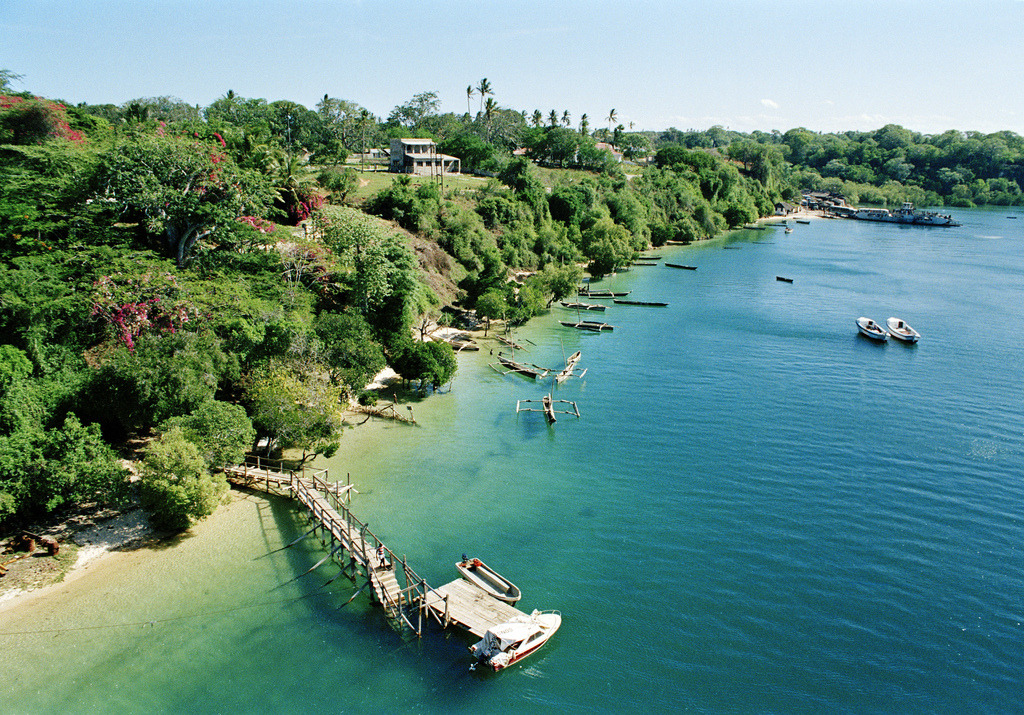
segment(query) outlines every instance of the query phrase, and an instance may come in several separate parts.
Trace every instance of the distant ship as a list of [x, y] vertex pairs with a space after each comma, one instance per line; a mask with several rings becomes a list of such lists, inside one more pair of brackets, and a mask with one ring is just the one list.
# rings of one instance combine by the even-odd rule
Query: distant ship
[[911, 202], [904, 202], [900, 209], [891, 212], [884, 208], [859, 208], [848, 216], [860, 220], [931, 226], [961, 226], [949, 215], [944, 215], [933, 212], [916, 211]]

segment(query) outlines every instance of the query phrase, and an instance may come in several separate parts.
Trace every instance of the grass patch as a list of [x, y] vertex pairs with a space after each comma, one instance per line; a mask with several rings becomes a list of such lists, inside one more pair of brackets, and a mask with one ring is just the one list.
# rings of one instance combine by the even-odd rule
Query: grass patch
[[[355, 203], [361, 203], [378, 192], [390, 186], [394, 179], [399, 175], [384, 171], [366, 171], [357, 174], [359, 184], [349, 199]], [[480, 177], [458, 174], [458, 175], [444, 175], [444, 193], [455, 192], [460, 193], [477, 191], [485, 185], [488, 179]], [[417, 186], [427, 183], [440, 181], [437, 177], [410, 175], [413, 186]]]

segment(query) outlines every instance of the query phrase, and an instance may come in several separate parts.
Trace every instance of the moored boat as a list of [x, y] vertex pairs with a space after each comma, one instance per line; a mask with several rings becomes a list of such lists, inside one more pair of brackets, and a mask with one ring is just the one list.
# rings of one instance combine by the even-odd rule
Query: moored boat
[[605, 311], [606, 307], [605, 305], [584, 303], [582, 302], [560, 301], [560, 305], [566, 308], [578, 310]]
[[556, 382], [561, 383], [563, 382], [573, 375], [576, 366], [581, 359], [581, 351], [575, 351], [566, 361], [565, 367], [556, 375]]
[[580, 288], [577, 294], [584, 297], [597, 298], [607, 298], [624, 297], [629, 295], [630, 291], [618, 292], [607, 290], [598, 290], [596, 291], [585, 288]]
[[953, 227], [960, 226], [951, 215], [915, 210], [912, 202], [904, 202], [900, 208], [891, 212], [884, 208], [861, 208], [850, 214], [850, 218], [861, 220], [928, 226], [948, 226]]
[[529, 614], [515, 617], [506, 622], [488, 629], [481, 640], [470, 647], [470, 651], [477, 657], [478, 661], [498, 671], [528, 656], [540, 648], [558, 629], [561, 623], [561, 615], [556, 611], [543, 612], [536, 610]]
[[496, 572], [479, 559], [475, 558], [470, 559], [463, 555], [463, 560], [455, 564], [462, 578], [497, 599], [514, 605], [521, 597], [521, 591], [516, 585]]
[[887, 340], [888, 333], [883, 329], [874, 321], [867, 317], [861, 316], [856, 320], [856, 324], [860, 333], [871, 339], [882, 342]]
[[895, 317], [889, 317], [886, 322], [887, 328], [890, 335], [895, 339], [909, 343], [916, 343], [920, 338], [920, 334], [903, 320]]
[[667, 302], [633, 300], [621, 299], [614, 299], [613, 302], [617, 304], [640, 306], [646, 306], [661, 307], [668, 306]]
[[664, 265], [668, 267], [689, 270], [693, 271], [694, 270], [698, 270], [696, 266], [666, 262]]
[[574, 322], [560, 321], [563, 326], [576, 328], [582, 330], [586, 330], [595, 332], [606, 331], [612, 331], [615, 327], [609, 324], [597, 321], [581, 321]]
[[498, 362], [509, 372], [515, 372], [534, 379], [546, 377], [547, 371], [542, 368], [538, 368], [535, 366], [520, 363], [499, 353], [497, 357]]
[[792, 283], [794, 279], [782, 276], [777, 275], [776, 280], [781, 282]]

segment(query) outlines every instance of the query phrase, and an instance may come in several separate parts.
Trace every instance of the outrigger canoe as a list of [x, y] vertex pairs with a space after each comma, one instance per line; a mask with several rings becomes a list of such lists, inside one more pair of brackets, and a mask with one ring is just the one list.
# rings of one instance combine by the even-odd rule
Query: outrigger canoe
[[521, 598], [521, 592], [519, 588], [489, 567], [479, 559], [475, 558], [470, 559], [464, 557], [463, 561], [456, 563], [456, 567], [463, 579], [471, 583], [495, 598], [513, 605]]

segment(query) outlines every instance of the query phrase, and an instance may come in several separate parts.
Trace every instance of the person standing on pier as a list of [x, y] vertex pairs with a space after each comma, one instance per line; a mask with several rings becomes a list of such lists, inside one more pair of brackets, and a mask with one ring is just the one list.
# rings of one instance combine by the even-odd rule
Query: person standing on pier
[[390, 568], [386, 558], [385, 549], [382, 543], [377, 547], [376, 555], [377, 559], [379, 568], [384, 569]]

